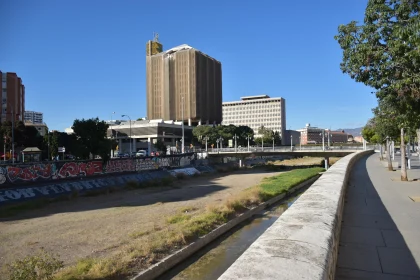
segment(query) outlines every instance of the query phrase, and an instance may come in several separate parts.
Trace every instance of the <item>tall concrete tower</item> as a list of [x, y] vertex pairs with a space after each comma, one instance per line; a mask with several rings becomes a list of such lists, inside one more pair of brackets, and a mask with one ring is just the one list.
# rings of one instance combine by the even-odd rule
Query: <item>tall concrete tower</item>
[[158, 119], [183, 121], [189, 125], [196, 124], [220, 124], [222, 120], [222, 74], [221, 63], [215, 59], [185, 44], [173, 48], [163, 52], [152, 46], [154, 41], [147, 45], [150, 51], [146, 52], [152, 54], [146, 56], [147, 80], [147, 115], [148, 119]]

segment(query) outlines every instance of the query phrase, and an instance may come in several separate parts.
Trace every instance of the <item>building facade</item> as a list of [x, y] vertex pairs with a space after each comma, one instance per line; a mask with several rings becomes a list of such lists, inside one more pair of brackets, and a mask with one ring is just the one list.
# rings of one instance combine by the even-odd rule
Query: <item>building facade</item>
[[[160, 140], [167, 145], [181, 149], [182, 143], [182, 122], [166, 121], [162, 120], [152, 120], [130, 121], [117, 121], [109, 122], [109, 127], [107, 131], [107, 137], [118, 141], [119, 152], [124, 153], [129, 153], [131, 145], [131, 151], [135, 152], [139, 150], [148, 150], [149, 152], [153, 150], [153, 145], [159, 140]], [[189, 126], [184, 126], [185, 147], [188, 147], [192, 142], [192, 133], [193, 127]]]
[[185, 44], [166, 51], [162, 53], [156, 42], [149, 41], [147, 45], [146, 68], [147, 115], [149, 120], [157, 119], [183, 121], [189, 124], [220, 124], [222, 120], [222, 76], [221, 63], [213, 58]]
[[17, 121], [24, 121], [25, 101], [25, 88], [22, 82], [22, 79], [15, 74], [17, 73], [5, 72], [0, 71], [1, 81], [0, 89], [1, 95], [1, 122], [7, 121], [11, 121], [13, 117]]
[[44, 123], [34, 123], [30, 121], [26, 121], [24, 122], [25, 126], [31, 126], [36, 128], [38, 132], [41, 136], [45, 136], [47, 134], [48, 130], [48, 128], [46, 124]]
[[24, 120], [30, 122], [34, 123], [35, 124], [42, 124], [43, 122], [43, 113], [39, 112], [29, 111], [25, 111], [24, 114]]
[[285, 144], [286, 117], [285, 104], [285, 99], [281, 98], [271, 98], [267, 95], [260, 95], [256, 96], [241, 97], [241, 101], [227, 102], [223, 102], [222, 110], [223, 114], [223, 124], [228, 125], [232, 124], [238, 126], [248, 126], [253, 129], [255, 134], [258, 134], [258, 129], [262, 126], [268, 129], [279, 132], [282, 139], [282, 144]]
[[344, 130], [340, 131], [333, 131], [328, 129], [324, 129], [316, 127], [311, 127], [310, 124], [306, 124], [305, 128], [298, 130], [301, 134], [301, 145], [314, 144], [322, 144], [323, 138], [324, 136], [324, 143], [326, 144], [343, 143], [347, 143], [350, 135], [344, 132]]

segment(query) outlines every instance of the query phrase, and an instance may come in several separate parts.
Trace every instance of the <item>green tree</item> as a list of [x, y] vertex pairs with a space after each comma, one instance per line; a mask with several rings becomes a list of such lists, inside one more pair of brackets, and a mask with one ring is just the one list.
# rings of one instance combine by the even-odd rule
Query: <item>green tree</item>
[[74, 132], [76, 139], [81, 143], [79, 148], [85, 151], [84, 156], [86, 159], [86, 154], [99, 155], [104, 161], [108, 161], [110, 157], [110, 152], [112, 144], [111, 140], [107, 139], [107, 130], [109, 126], [104, 121], [100, 121], [99, 118], [93, 118], [89, 119], [81, 119], [83, 120], [76, 119], [73, 124], [72, 128]]
[[160, 156], [161, 155], [166, 155], [167, 150], [167, 146], [165, 144], [162, 140], [158, 139], [154, 145], [157, 151], [161, 152]]
[[[394, 113], [393, 123], [400, 130], [401, 144], [401, 154], [405, 155], [404, 134], [404, 129], [417, 129], [420, 118], [420, 54], [419, 50], [420, 34], [420, 2], [408, 0], [369, 0], [365, 13], [364, 24], [359, 26], [355, 20], [346, 25], [339, 25], [339, 34], [335, 37], [343, 51], [343, 60], [341, 64], [341, 70], [355, 80], [373, 88], [378, 99], [379, 105]], [[401, 180], [408, 180], [405, 168], [405, 157], [401, 156]]]

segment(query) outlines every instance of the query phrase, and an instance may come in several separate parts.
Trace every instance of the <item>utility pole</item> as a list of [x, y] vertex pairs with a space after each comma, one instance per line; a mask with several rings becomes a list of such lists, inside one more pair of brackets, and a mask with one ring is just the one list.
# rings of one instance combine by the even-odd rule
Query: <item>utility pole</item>
[[15, 117], [14, 112], [14, 108], [12, 108], [12, 161], [13, 165], [15, 161], [14, 158], [14, 119]]
[[293, 135], [291, 135], [291, 151], [293, 151]]
[[184, 152], [184, 141], [185, 143], [184, 134], [184, 96], [182, 96], [181, 102], [182, 110], [181, 108], [182, 114], [182, 147], [181, 149], [183, 155]]
[[4, 162], [6, 162], [6, 140], [7, 138], [5, 134], [4, 139]]
[[322, 150], [325, 151], [325, 138], [324, 140], [325, 136], [325, 130], [322, 130], [321, 137], [322, 135]]

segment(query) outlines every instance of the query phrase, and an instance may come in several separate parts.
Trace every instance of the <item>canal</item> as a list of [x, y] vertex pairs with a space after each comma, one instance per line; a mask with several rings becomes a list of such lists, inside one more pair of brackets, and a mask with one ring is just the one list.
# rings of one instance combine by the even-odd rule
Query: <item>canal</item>
[[213, 280], [217, 279], [241, 256], [244, 251], [278, 219], [286, 209], [292, 205], [295, 200], [299, 197], [301, 193], [296, 194], [296, 195], [270, 207], [263, 212], [253, 216], [253, 218], [237, 226], [217, 239], [182, 263], [176, 266], [163, 275], [158, 278], [168, 280], [170, 279], [181, 280]]

